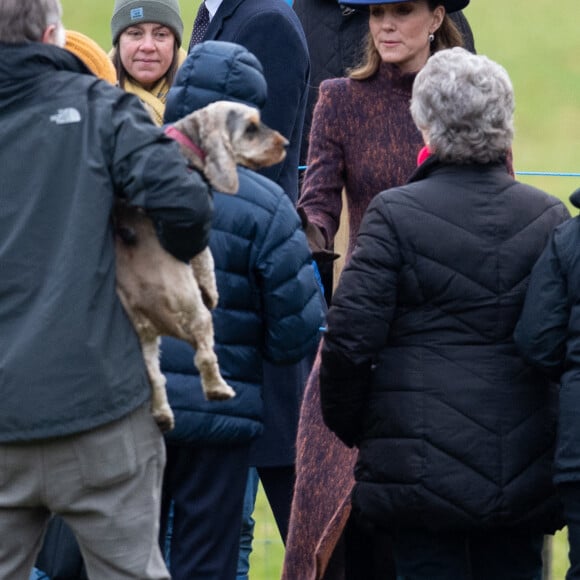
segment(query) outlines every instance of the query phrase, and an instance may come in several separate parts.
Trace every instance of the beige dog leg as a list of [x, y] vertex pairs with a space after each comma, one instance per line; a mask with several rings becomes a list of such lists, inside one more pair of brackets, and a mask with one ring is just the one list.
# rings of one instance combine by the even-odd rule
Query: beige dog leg
[[219, 298], [215, 276], [214, 265], [214, 259], [208, 246], [203, 251], [196, 255], [190, 262], [196, 280], [200, 288], [204, 303], [210, 310], [217, 306]]
[[141, 343], [143, 355], [152, 388], [152, 414], [160, 429], [164, 432], [174, 429], [174, 416], [168, 402], [166, 391], [166, 381], [165, 377], [161, 372], [159, 364], [159, 344], [160, 340], [157, 336], [154, 340], [142, 340]]
[[212, 322], [211, 315], [208, 310], [203, 309], [200, 313], [195, 325], [191, 330], [196, 342], [196, 353], [194, 359], [194, 363], [200, 374], [202, 386], [205, 396], [209, 400], [225, 400], [235, 396], [235, 392], [223, 379], [220, 372], [217, 357], [214, 351], [213, 327]]

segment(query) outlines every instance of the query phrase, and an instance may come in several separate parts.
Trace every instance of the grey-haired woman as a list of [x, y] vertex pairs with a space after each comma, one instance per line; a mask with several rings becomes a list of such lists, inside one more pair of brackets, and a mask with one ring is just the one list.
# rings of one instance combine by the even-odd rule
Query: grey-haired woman
[[434, 54], [416, 77], [410, 113], [426, 141], [428, 156], [405, 185], [381, 193], [372, 201], [362, 223], [353, 256], [342, 275], [329, 313], [320, 373], [322, 409], [325, 422], [345, 444], [358, 449], [352, 505], [354, 517], [367, 528], [392, 533], [397, 572], [407, 580], [472, 580], [534, 579], [541, 573], [542, 534], [554, 532], [563, 523], [551, 479], [555, 429], [554, 394], [548, 381], [523, 361], [511, 336], [523, 303], [527, 279], [553, 228], [569, 217], [562, 202], [535, 188], [516, 182], [506, 169], [505, 156], [512, 143], [514, 99], [512, 86], [505, 69], [487, 58], [456, 48]]

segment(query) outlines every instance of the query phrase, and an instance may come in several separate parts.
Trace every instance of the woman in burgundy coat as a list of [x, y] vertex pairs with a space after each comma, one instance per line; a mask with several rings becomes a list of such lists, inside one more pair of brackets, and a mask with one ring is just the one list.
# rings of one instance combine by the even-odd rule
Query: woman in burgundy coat
[[[331, 249], [342, 208], [341, 193], [345, 187], [348, 204], [350, 237], [347, 260], [352, 250], [363, 215], [373, 197], [381, 191], [405, 183], [416, 166], [417, 155], [423, 144], [422, 138], [410, 115], [409, 106], [414, 78], [433, 52], [462, 44], [461, 35], [447, 14], [465, 8], [470, 0], [439, 0], [360, 2], [349, 0], [348, 5], [366, 5], [370, 9], [368, 38], [365, 61], [346, 78], [327, 80], [320, 85], [320, 95], [314, 112], [307, 166], [299, 207], [308, 220], [311, 232], [316, 229], [323, 245], [310, 245], [315, 255]], [[321, 418], [317, 359], [306, 386], [301, 411], [297, 443], [296, 483], [286, 548], [283, 576], [284, 580], [349, 577], [348, 566], [353, 566], [352, 577], [372, 578], [378, 574], [385, 580], [391, 572], [387, 570], [376, 571], [364, 551], [372, 542], [349, 521], [351, 491], [354, 483], [353, 470], [356, 452], [343, 445], [325, 426]], [[370, 570], [362, 571], [361, 564], [367, 562]]]

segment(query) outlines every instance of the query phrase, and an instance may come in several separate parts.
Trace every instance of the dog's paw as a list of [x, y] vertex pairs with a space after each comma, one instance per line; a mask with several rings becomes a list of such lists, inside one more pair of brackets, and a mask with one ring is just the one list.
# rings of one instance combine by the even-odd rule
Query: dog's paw
[[216, 384], [209, 388], [204, 390], [204, 393], [207, 400], [216, 401], [220, 401], [227, 400], [233, 398], [236, 394], [234, 390], [224, 382], [220, 382], [222, 383]]
[[152, 414], [158, 426], [163, 433], [170, 431], [174, 428], [175, 424], [173, 413], [169, 408], [165, 410], [161, 410]]

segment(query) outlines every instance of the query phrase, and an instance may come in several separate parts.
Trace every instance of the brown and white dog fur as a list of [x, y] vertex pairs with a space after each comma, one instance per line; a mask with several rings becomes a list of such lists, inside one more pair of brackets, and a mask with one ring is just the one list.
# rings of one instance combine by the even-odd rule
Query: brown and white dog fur
[[[214, 348], [214, 334], [211, 314], [208, 309], [216, 307], [218, 300], [213, 260], [209, 247], [193, 258], [189, 265], [178, 260], [163, 249], [159, 242], [152, 222], [142, 209], [120, 205], [115, 210], [117, 274], [117, 292], [138, 334], [152, 390], [152, 413], [160, 428], [165, 431], [174, 428], [174, 418], [167, 399], [164, 375], [160, 371], [159, 356], [160, 335], [168, 335], [187, 341], [196, 351], [194, 362], [199, 371], [205, 397], [209, 400], [224, 400], [235, 396], [235, 392], [222, 378]], [[255, 170], [284, 160], [288, 142], [282, 135], [261, 123], [258, 111], [250, 106], [220, 100], [188, 115], [167, 129], [167, 134], [179, 142], [181, 150], [192, 166], [200, 170], [214, 189], [221, 192], [233, 194], [238, 190], [237, 163]]]

